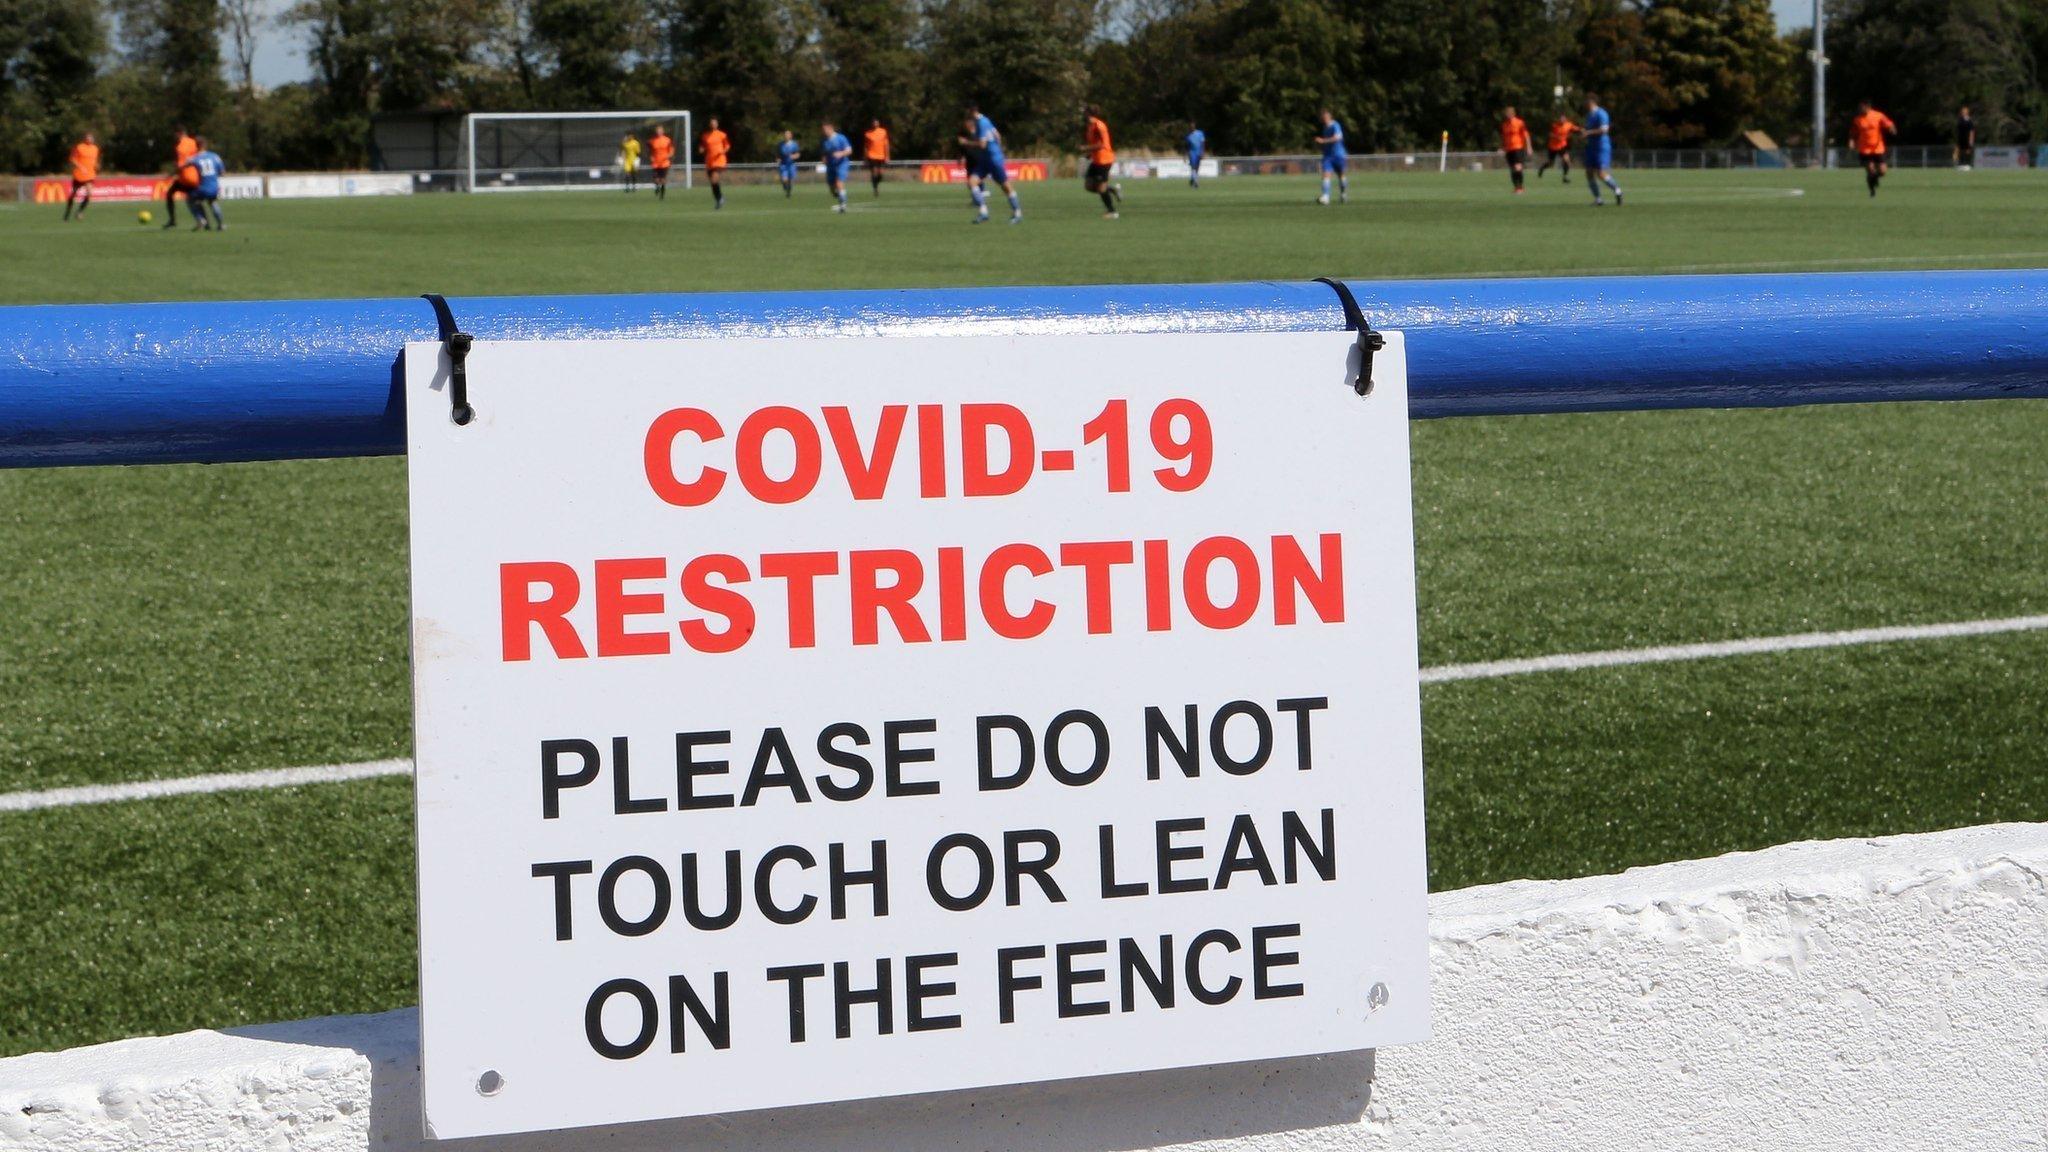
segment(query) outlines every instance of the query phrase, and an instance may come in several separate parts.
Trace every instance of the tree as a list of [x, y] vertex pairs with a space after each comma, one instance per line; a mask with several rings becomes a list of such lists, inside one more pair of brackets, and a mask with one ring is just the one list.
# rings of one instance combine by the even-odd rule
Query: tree
[[711, 117], [718, 117], [737, 154], [763, 156], [771, 129], [781, 110], [777, 90], [783, 46], [775, 11], [766, 0], [667, 0], [656, 16], [669, 74], [668, 90], [675, 100], [692, 109], [700, 125]]
[[1768, 0], [1650, 0], [1642, 18], [1648, 43], [1648, 62], [1663, 83], [1669, 102], [1661, 117], [1661, 140], [1684, 146], [1707, 146], [1725, 143], [1739, 132], [1773, 118], [1793, 100], [1791, 49], [1778, 37]]
[[2040, 109], [2039, 65], [2027, 30], [2043, 20], [2039, 5], [2022, 0], [1837, 0], [1830, 6], [1828, 46], [1834, 65], [1829, 74], [1830, 124], [1845, 125], [1858, 100], [1869, 99], [1886, 110], [1899, 125], [1903, 139], [1947, 142], [1957, 106], [1971, 104], [1982, 141], [2023, 140]]
[[1361, 123], [1361, 101], [1380, 99], [1369, 84], [1360, 87], [1367, 30], [1326, 0], [1241, 0], [1222, 10], [1202, 38], [1200, 49], [1215, 70], [1213, 77], [1222, 97], [1215, 115], [1219, 129], [1236, 147], [1251, 151], [1304, 151], [1310, 146], [1317, 110], [1328, 104], [1347, 124], [1347, 131], [1364, 130], [1366, 137], [1348, 136], [1362, 147], [1375, 130]]
[[939, 131], [950, 141], [967, 103], [976, 103], [996, 123], [1012, 147], [1021, 150], [1050, 145], [1071, 147], [1081, 131], [1080, 109], [1088, 87], [1087, 55], [1099, 16], [1096, 0], [935, 0], [929, 9], [926, 102]]
[[1217, 150], [1233, 148], [1231, 130], [1219, 117], [1220, 97], [1204, 44], [1218, 39], [1212, 28], [1221, 16], [1222, 0], [1141, 0], [1118, 15], [1122, 34], [1103, 38], [1089, 55], [1090, 97], [1108, 109], [1118, 124], [1119, 138], [1150, 146], [1176, 147], [1185, 135], [1189, 121], [1199, 122]]
[[306, 29], [310, 40], [309, 58], [316, 80], [318, 128], [313, 137], [324, 142], [321, 148], [329, 165], [356, 166], [367, 164], [372, 115], [376, 107], [376, 76], [382, 6], [379, 0], [301, 0], [286, 12], [285, 20]]
[[148, 141], [168, 151], [171, 127], [181, 124], [195, 131], [209, 131], [215, 113], [227, 102], [219, 36], [224, 19], [220, 0], [112, 0], [124, 57], [151, 91], [147, 117], [130, 113], [129, 121]]
[[1566, 67], [1580, 91], [1598, 93], [1614, 117], [1617, 143], [1657, 144], [1665, 141], [1664, 117], [1675, 103], [1655, 62], [1653, 47], [1641, 8], [1620, 0], [1589, 0], [1579, 23], [1575, 48]]
[[105, 136], [106, 126], [92, 124], [98, 58], [106, 47], [106, 26], [96, 6], [57, 0], [0, 0], [0, 163], [13, 170], [56, 170], [77, 133], [93, 128]]
[[917, 30], [917, 13], [908, 0], [819, 0], [819, 35], [823, 68], [831, 77], [832, 96], [850, 127], [863, 128], [876, 117], [908, 129], [917, 112], [914, 104], [919, 60], [911, 42]]
[[632, 58], [645, 47], [649, 25], [647, 7], [633, 0], [533, 0], [530, 17], [531, 40], [548, 72], [541, 91], [548, 107], [561, 111], [618, 109], [624, 105]]

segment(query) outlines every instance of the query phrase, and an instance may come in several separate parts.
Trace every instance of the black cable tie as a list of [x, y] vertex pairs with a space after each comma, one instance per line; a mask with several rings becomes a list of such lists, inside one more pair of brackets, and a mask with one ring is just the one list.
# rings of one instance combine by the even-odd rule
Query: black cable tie
[[1350, 289], [1341, 279], [1319, 277], [1314, 281], [1329, 286], [1338, 296], [1345, 315], [1347, 329], [1358, 333], [1357, 343], [1360, 353], [1360, 363], [1358, 375], [1349, 381], [1358, 395], [1364, 397], [1372, 392], [1374, 384], [1373, 373], [1374, 355], [1385, 347], [1384, 335], [1372, 329]]
[[451, 367], [450, 384], [451, 416], [455, 425], [466, 425], [474, 419], [475, 412], [467, 397], [466, 359], [473, 345], [473, 336], [458, 330], [449, 305], [441, 294], [427, 293], [421, 296], [431, 304], [436, 316], [440, 338], [449, 355]]

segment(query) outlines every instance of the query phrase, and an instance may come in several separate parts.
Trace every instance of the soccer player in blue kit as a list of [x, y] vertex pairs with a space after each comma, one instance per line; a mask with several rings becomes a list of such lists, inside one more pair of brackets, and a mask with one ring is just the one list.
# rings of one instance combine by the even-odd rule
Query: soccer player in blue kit
[[846, 179], [849, 171], [853, 148], [847, 137], [838, 131], [832, 122], [825, 122], [822, 126], [821, 150], [827, 182], [835, 198], [833, 210], [838, 213], [845, 213], [847, 209]]
[[1582, 128], [1584, 139], [1584, 167], [1587, 184], [1592, 193], [1594, 206], [1604, 206], [1600, 185], [1604, 183], [1614, 194], [1616, 206], [1623, 205], [1623, 192], [1611, 176], [1612, 150], [1610, 114], [1600, 105], [1596, 94], [1588, 91], [1585, 95], [1585, 118]]
[[1191, 187], [1199, 187], [1200, 166], [1206, 149], [1206, 136], [1196, 123], [1190, 122], [1189, 129], [1183, 143], [1190, 167], [1189, 182]]
[[218, 204], [220, 189], [220, 178], [224, 172], [224, 163], [221, 157], [211, 149], [207, 140], [202, 137], [197, 140], [199, 151], [184, 163], [184, 168], [192, 171], [195, 177], [187, 195], [188, 205], [197, 220], [195, 229], [224, 230], [224, 222]]
[[1334, 117], [1330, 109], [1326, 108], [1320, 112], [1320, 129], [1315, 139], [1316, 144], [1322, 148], [1321, 167], [1322, 176], [1321, 192], [1316, 203], [1328, 205], [1332, 173], [1337, 179], [1339, 204], [1348, 201], [1348, 153], [1345, 146], [1343, 127]]
[[793, 132], [785, 130], [782, 140], [777, 146], [778, 177], [788, 199], [792, 194], [797, 172], [797, 161], [801, 151], [800, 145], [794, 138]]
[[989, 118], [982, 114], [977, 105], [969, 105], [963, 127], [969, 132], [958, 140], [969, 151], [970, 167], [968, 172], [970, 192], [977, 209], [976, 224], [989, 220], [986, 183], [992, 179], [1005, 194], [1011, 209], [1010, 224], [1020, 223], [1022, 218], [1020, 201], [1009, 180], [1000, 134]]

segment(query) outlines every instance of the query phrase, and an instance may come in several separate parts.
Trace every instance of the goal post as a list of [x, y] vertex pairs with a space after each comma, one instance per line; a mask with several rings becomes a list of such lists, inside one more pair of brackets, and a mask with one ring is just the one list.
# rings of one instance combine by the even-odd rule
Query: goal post
[[690, 111], [677, 109], [598, 112], [479, 112], [464, 116], [465, 190], [473, 192], [617, 189], [622, 186], [621, 144], [628, 134], [640, 139], [643, 149], [639, 162], [643, 181], [651, 160], [646, 142], [656, 126], [664, 127], [674, 140], [682, 188], [693, 186], [693, 125]]

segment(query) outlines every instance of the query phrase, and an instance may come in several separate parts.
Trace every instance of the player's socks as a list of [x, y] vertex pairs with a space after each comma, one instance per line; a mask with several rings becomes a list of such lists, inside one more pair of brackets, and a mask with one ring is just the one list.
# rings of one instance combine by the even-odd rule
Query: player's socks
[[1019, 199], [1016, 193], [1012, 192], [1007, 194], [1007, 199], [1012, 215], [1013, 221], [1021, 218], [1021, 208]]
[[1107, 213], [1114, 215], [1117, 209], [1115, 200], [1109, 191], [1106, 189], [1099, 194], [1099, 196]]
[[722, 208], [723, 198], [722, 186], [715, 182], [711, 185], [714, 197], [714, 209]]
[[1109, 186], [1109, 190], [1119, 203], [1123, 197], [1120, 184], [1113, 184]]
[[1330, 179], [1326, 176], [1321, 180], [1319, 202], [1324, 203], [1328, 203], [1330, 188]]

